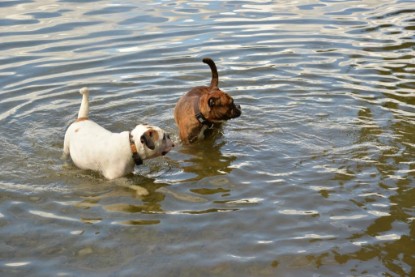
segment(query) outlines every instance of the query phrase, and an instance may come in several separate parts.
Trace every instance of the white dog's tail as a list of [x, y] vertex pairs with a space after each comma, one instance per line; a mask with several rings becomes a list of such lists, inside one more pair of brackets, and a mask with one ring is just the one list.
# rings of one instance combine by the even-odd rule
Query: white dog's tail
[[80, 108], [78, 115], [78, 119], [83, 118], [88, 118], [89, 110], [89, 99], [88, 101], [89, 93], [89, 89], [86, 87], [84, 87], [80, 89], [80, 94], [83, 95], [82, 98], [82, 100]]

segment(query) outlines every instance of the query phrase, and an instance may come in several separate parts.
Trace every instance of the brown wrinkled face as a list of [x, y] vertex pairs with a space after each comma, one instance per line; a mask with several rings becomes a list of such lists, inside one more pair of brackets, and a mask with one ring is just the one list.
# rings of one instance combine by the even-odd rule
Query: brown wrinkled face
[[213, 122], [218, 121], [222, 121], [231, 119], [239, 117], [241, 114], [241, 109], [240, 105], [235, 105], [233, 98], [226, 93], [218, 89], [214, 89], [209, 93], [203, 96], [207, 98], [203, 100], [207, 102], [207, 113], [203, 115], [205, 115], [206, 119]]

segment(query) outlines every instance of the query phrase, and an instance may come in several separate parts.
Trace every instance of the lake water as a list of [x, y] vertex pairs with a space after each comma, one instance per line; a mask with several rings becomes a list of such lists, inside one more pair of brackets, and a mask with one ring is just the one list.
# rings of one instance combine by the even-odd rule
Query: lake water
[[[3, 0], [0, 6], [0, 275], [8, 276], [415, 276], [415, 6], [412, 0], [373, 0], [339, 1], [335, 0], [259, 1], [158, 1]], [[112, 131], [130, 130], [138, 123], [152, 123], [170, 132], [178, 144], [167, 156], [149, 161], [136, 169], [134, 176], [108, 181], [96, 173], [77, 169], [70, 161], [61, 159], [64, 132], [77, 115], [81, 99], [78, 90], [84, 86], [91, 88], [91, 118]], [[201, 61], [204, 56], [214, 58], [219, 71], [221, 89], [229, 93], [242, 108], [242, 117], [226, 122], [222, 134], [191, 146], [180, 145], [173, 117], [173, 109], [178, 98], [192, 87], [209, 84], [211, 74], [208, 66]]]

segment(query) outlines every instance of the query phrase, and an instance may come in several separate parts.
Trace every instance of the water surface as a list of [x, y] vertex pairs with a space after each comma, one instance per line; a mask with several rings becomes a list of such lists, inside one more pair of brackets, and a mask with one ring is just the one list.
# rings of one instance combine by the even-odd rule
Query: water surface
[[[0, 271], [5, 276], [370, 276], [415, 276], [415, 81], [415, 8], [411, 0], [313, 1], [143, 1], [9, 0], [0, 2]], [[61, 157], [65, 128], [75, 119], [80, 103], [79, 87], [88, 86], [91, 91], [91, 118], [112, 131], [131, 130], [136, 124], [146, 122], [165, 128], [179, 142], [173, 116], [174, 106], [178, 98], [192, 87], [210, 84], [210, 69], [200, 61], [205, 57], [214, 58], [219, 70], [221, 89], [231, 94], [243, 110], [242, 116], [225, 124], [222, 134], [192, 146], [179, 145], [165, 157], [155, 159], [136, 169], [135, 175], [109, 182], [97, 173], [80, 170]]]

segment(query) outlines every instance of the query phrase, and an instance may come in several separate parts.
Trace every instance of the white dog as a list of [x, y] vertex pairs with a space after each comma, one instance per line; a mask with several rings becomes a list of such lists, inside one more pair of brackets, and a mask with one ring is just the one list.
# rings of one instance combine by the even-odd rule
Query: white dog
[[83, 88], [79, 91], [83, 96], [77, 120], [69, 126], [65, 135], [63, 152], [65, 156], [69, 155], [76, 166], [82, 169], [87, 169], [101, 172], [107, 179], [114, 179], [133, 172], [134, 166], [142, 164], [143, 160], [148, 159], [167, 154], [174, 146], [168, 134], [158, 127], [147, 125], [138, 125], [131, 131], [126, 131], [119, 133], [113, 133], [105, 129], [96, 123], [88, 119], [89, 105], [88, 98], [89, 92], [88, 88]]

